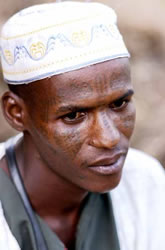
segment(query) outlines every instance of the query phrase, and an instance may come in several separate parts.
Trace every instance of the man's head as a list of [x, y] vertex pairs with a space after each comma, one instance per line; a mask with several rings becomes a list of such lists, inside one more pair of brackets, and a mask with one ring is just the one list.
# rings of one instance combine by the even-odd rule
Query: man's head
[[[123, 44], [122, 38], [114, 36], [105, 42], [104, 32], [109, 32], [104, 25], [103, 40], [100, 34], [99, 28], [96, 32], [90, 25], [91, 31], [91, 38], [88, 43], [74, 48], [78, 54], [77, 58], [78, 62], [82, 61], [76, 65], [76, 60], [69, 62], [72, 68], [65, 67], [60, 69], [63, 73], [58, 74], [55, 67], [54, 73], [47, 71], [44, 77], [40, 75], [40, 68], [33, 76], [34, 82], [26, 85], [19, 83], [26, 80], [23, 75], [17, 86], [10, 85], [10, 91], [5, 93], [3, 97], [3, 109], [6, 117], [10, 124], [18, 130], [23, 132], [30, 137], [41, 159], [61, 180], [69, 182], [83, 189], [96, 192], [103, 192], [113, 188], [119, 183], [123, 165], [129, 145], [129, 140], [133, 131], [135, 116], [135, 112], [132, 100], [133, 91], [130, 76], [130, 68], [128, 58], [129, 54]], [[92, 51], [92, 39], [96, 39], [95, 48], [95, 53], [85, 57], [82, 59], [79, 53], [87, 50]], [[104, 58], [101, 51], [104, 47], [106, 42], [107, 56]], [[10, 84], [15, 83], [17, 77], [12, 73], [10, 80]], [[111, 46], [108, 51], [108, 45], [112, 40]], [[98, 43], [97, 39], [102, 39], [102, 43]], [[43, 79], [37, 81], [38, 76]], [[78, 30], [80, 20], [76, 27]], [[96, 21], [94, 17], [93, 26]], [[114, 16], [114, 11], [110, 13]], [[113, 26], [109, 24], [109, 29]], [[42, 62], [45, 58], [40, 58]], [[38, 60], [38, 64], [42, 63]]]
[[19, 12], [9, 19], [3, 27], [1, 34], [1, 57], [4, 80], [10, 84], [25, 84], [37, 81], [37, 80], [82, 68], [87, 66], [117, 58], [130, 57], [116, 24], [117, 20], [115, 12], [110, 8], [104, 5], [97, 3], [66, 2], [43, 4], [30, 7]]

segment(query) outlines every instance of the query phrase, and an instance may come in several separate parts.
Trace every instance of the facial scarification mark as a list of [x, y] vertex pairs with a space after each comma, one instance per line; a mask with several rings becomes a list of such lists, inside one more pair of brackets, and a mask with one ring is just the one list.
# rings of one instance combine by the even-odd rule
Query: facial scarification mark
[[109, 86], [109, 81], [107, 79], [105, 73], [103, 76], [103, 93], [107, 92], [105, 93], [107, 93]]
[[109, 88], [109, 81], [106, 79], [110, 79], [104, 74], [100, 75], [98, 75], [92, 82], [91, 81], [89, 85], [91, 85], [91, 90], [92, 88], [93, 92], [100, 96], [104, 97], [107, 93]]
[[101, 113], [102, 120], [105, 127], [109, 129], [111, 129], [110, 125], [108, 121], [106, 112], [105, 111]]
[[107, 85], [106, 77], [103, 75], [99, 76], [98, 75], [98, 79], [97, 77], [95, 84], [96, 88], [95, 87], [96, 93], [103, 95], [107, 93], [108, 86]]
[[45, 105], [43, 105], [42, 112], [40, 112], [40, 114], [41, 120], [47, 123], [48, 121], [49, 107], [49, 105], [47, 104]]
[[128, 116], [124, 117], [124, 126], [125, 128], [129, 128], [134, 126], [134, 120], [132, 118], [132, 114], [129, 114], [131, 115], [126, 115]]
[[92, 86], [88, 83], [84, 81], [85, 82], [80, 82], [80, 85], [75, 82], [71, 83], [70, 86], [71, 91], [72, 95], [72, 96], [76, 96], [82, 93], [83, 93], [83, 97], [86, 97], [91, 95], [92, 90]]
[[[47, 103], [43, 102], [42, 106], [43, 106], [41, 114], [41, 118], [44, 122], [48, 122], [48, 116], [50, 109], [54, 106], [59, 105], [64, 102], [65, 96], [67, 95], [68, 97], [68, 89], [66, 90], [62, 88], [59, 88], [58, 91], [58, 93], [56, 93], [56, 96], [48, 99]], [[70, 86], [69, 90], [71, 94], [68, 98], [73, 99], [77, 96], [83, 92], [83, 97], [87, 97], [91, 95], [92, 89], [91, 85], [89, 83], [83, 82], [81, 84], [81, 88], [80, 90], [80, 86], [76, 85], [76, 83], [72, 83]]]
[[60, 101], [61, 98], [58, 96], [50, 98], [49, 98], [45, 104], [44, 100], [42, 106], [42, 111], [40, 115], [40, 116], [43, 122], [44, 121], [46, 123], [48, 122], [49, 118], [49, 113], [51, 108], [54, 107], [56, 107], [54, 106], [58, 104], [56, 103], [60, 103], [61, 99]]
[[128, 70], [123, 71], [125, 72], [125, 74], [121, 74], [121, 72], [113, 72], [111, 75], [111, 89], [114, 90], [121, 89], [121, 86], [125, 86], [129, 83], [131, 82], [130, 73], [130, 71]]
[[130, 119], [129, 121], [125, 121], [124, 126], [125, 128], [129, 128], [133, 126], [133, 123]]
[[71, 130], [62, 134], [60, 134], [60, 138], [58, 135], [54, 134], [54, 139], [57, 145], [64, 150], [64, 152], [68, 154], [72, 160], [75, 158], [80, 149], [82, 145], [82, 142], [80, 134], [82, 133], [78, 132], [75, 132], [75, 130]]
[[127, 134], [127, 135], [129, 138], [132, 133], [134, 127], [135, 117], [135, 110], [133, 105], [130, 105], [130, 106], [127, 111], [127, 112], [122, 114], [120, 118], [120, 121], [122, 125], [122, 129], [121, 127], [123, 133]]

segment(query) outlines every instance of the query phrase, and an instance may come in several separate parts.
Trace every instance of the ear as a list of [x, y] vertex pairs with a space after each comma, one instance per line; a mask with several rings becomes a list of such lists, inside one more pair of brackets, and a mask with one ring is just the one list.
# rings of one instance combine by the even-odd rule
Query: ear
[[8, 91], [4, 93], [2, 97], [2, 109], [5, 117], [9, 124], [15, 129], [19, 131], [24, 131], [25, 129], [25, 113], [26, 113], [25, 109], [25, 105], [22, 99], [11, 91]]

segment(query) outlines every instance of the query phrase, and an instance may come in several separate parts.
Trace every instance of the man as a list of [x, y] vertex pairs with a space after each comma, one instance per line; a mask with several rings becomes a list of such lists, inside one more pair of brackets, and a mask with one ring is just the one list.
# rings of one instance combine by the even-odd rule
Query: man
[[1, 249], [56, 250], [64, 249], [73, 250], [120, 250], [164, 250], [164, 226], [165, 218], [164, 213], [165, 203], [163, 197], [163, 193], [165, 189], [164, 172], [157, 161], [135, 150], [130, 150], [123, 171], [123, 167], [129, 146], [129, 141], [133, 131], [135, 118], [135, 109], [132, 101], [133, 91], [130, 76], [129, 55], [116, 25], [116, 16], [113, 10], [101, 4], [91, 3], [65, 2], [33, 6], [18, 13], [9, 20], [3, 27], [1, 38], [1, 53], [2, 67], [5, 81], [9, 84], [9, 90], [2, 96], [2, 104], [4, 115], [11, 126], [22, 133], [17, 137], [1, 145], [0, 180], [1, 219], [0, 236]]

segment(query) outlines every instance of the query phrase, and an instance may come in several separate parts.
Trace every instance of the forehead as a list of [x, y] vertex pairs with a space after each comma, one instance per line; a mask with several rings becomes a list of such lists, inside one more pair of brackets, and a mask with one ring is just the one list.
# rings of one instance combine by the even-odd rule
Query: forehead
[[126, 57], [121, 59], [116, 59], [94, 65], [78, 70], [54, 76], [48, 79], [42, 80], [34, 84], [38, 85], [38, 99], [45, 104], [54, 105], [58, 106], [64, 104], [81, 103], [93, 98], [98, 98], [102, 96], [109, 95], [115, 91], [130, 88], [131, 83], [130, 80], [130, 70], [129, 61]]

